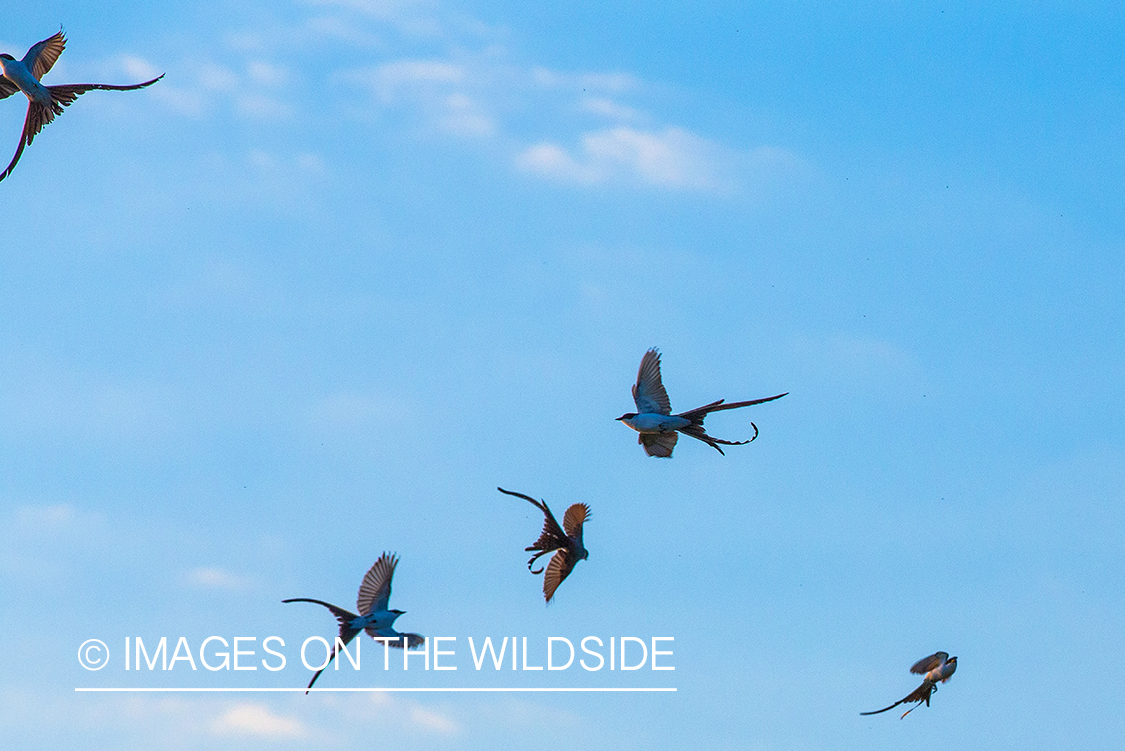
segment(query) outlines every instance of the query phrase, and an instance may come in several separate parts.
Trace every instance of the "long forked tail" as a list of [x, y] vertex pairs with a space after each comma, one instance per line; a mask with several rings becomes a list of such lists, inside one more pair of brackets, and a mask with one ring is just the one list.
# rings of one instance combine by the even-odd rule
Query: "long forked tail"
[[879, 710], [867, 712], [860, 713], [861, 716], [866, 716], [879, 714], [890, 710], [896, 707], [904, 702], [900, 701], [889, 706]]
[[677, 415], [690, 420], [696, 424], [701, 424], [706, 415], [713, 412], [733, 409], [760, 404], [772, 401], [786, 396], [789, 392], [787, 392], [770, 397], [753, 400], [730, 403], [725, 403], [725, 400], [719, 400], [689, 411]]
[[0, 177], [0, 182], [11, 174], [19, 160], [25, 147], [31, 144], [38, 133], [57, 116], [63, 114], [63, 108], [70, 105], [82, 94], [91, 90], [114, 90], [123, 91], [144, 88], [163, 78], [163, 75], [140, 84], [128, 85], [92, 84], [71, 84], [46, 87], [53, 99], [49, 107], [35, 102], [30, 103], [17, 149], [11, 161]]
[[[292, 598], [281, 601], [285, 603], [298, 602], [308, 602], [324, 606], [335, 616], [339, 623], [339, 641], [346, 646], [359, 633], [359, 629], [354, 629], [348, 624], [359, 616], [347, 610], [320, 600], [309, 598]], [[307, 695], [320, 675], [336, 657], [337, 653], [336, 646], [334, 642], [327, 663], [315, 673], [307, 687], [306, 691]]]
[[713, 437], [706, 433], [703, 424], [704, 418], [711, 412], [727, 410], [760, 404], [778, 399], [788, 394], [788, 392], [774, 396], [755, 400], [730, 403], [724, 403], [724, 400], [719, 400], [689, 411], [676, 415], [691, 421], [691, 425], [678, 429], [683, 433], [706, 443], [716, 449], [720, 454], [724, 454], [719, 445], [743, 445], [751, 442], [757, 438], [758, 430], [755, 424], [750, 422], [755, 434], [749, 439], [742, 441], [730, 441]]
[[34, 103], [30, 103], [25, 120], [24, 128], [19, 141], [17, 149], [12, 159], [7, 167], [0, 176], [0, 182], [11, 174], [19, 160], [26, 145], [30, 140], [27, 135], [30, 131], [30, 126], [34, 119], [40, 117], [39, 113], [34, 113], [36, 109], [46, 110], [51, 118], [50, 109]]

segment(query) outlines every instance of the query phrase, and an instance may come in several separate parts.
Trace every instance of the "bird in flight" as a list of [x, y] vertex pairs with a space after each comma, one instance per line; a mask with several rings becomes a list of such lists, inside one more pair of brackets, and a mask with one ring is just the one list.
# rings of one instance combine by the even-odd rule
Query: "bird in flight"
[[733, 409], [772, 401], [785, 396], [788, 392], [770, 397], [748, 401], [729, 403], [719, 400], [683, 413], [672, 415], [669, 398], [661, 380], [660, 367], [660, 353], [654, 348], [647, 351], [643, 357], [638, 371], [637, 382], [631, 389], [638, 412], [627, 413], [616, 419], [639, 433], [638, 440], [649, 456], [670, 458], [678, 438], [678, 433], [683, 433], [706, 443], [724, 454], [719, 445], [742, 445], [752, 441], [758, 436], [758, 428], [751, 422], [755, 434], [751, 439], [743, 441], [729, 441], [708, 436], [703, 426], [703, 420], [711, 412]]
[[885, 708], [876, 711], [859, 713], [863, 715], [873, 715], [888, 711], [903, 703], [915, 703], [915, 706], [903, 713], [900, 720], [919, 706], [924, 701], [929, 707], [931, 695], [937, 690], [937, 683], [948, 681], [955, 671], [957, 666], [957, 656], [950, 657], [948, 653], [940, 651], [920, 660], [911, 667], [911, 673], [925, 675], [923, 682], [917, 689], [901, 700]]
[[546, 568], [543, 590], [546, 602], [550, 602], [559, 586], [569, 575], [578, 561], [588, 559], [588, 553], [583, 544], [583, 526], [590, 516], [590, 508], [584, 503], [573, 504], [565, 511], [562, 528], [545, 502], [539, 501], [521, 493], [509, 491], [498, 487], [500, 492], [527, 500], [541, 510], [545, 517], [543, 529], [539, 538], [532, 546], [527, 547], [524, 551], [535, 552], [528, 562], [528, 569], [534, 574], [542, 573], [544, 569], [533, 570], [532, 566], [539, 557], [554, 552]]
[[19, 144], [12, 161], [0, 176], [0, 181], [10, 175], [20, 158], [26, 145], [30, 145], [37, 134], [80, 95], [92, 90], [111, 90], [124, 91], [144, 88], [158, 81], [163, 75], [142, 83], [131, 85], [89, 84], [75, 84], [44, 86], [39, 80], [49, 71], [65, 48], [66, 41], [62, 29], [52, 36], [32, 46], [21, 62], [9, 54], [0, 52], [0, 100], [20, 91], [30, 100]]
[[[307, 598], [295, 598], [283, 600], [284, 603], [299, 602], [309, 602], [325, 606], [339, 620], [339, 640], [346, 647], [361, 631], [365, 631], [371, 636], [393, 647], [402, 648], [414, 648], [422, 645], [426, 639], [417, 633], [399, 633], [393, 627], [394, 621], [406, 611], [388, 609], [392, 579], [398, 560], [397, 556], [384, 552], [365, 575], [360, 587], [357, 600], [358, 615], [324, 601]], [[327, 664], [315, 673], [307, 687], [306, 695], [321, 673], [336, 656], [336, 649], [334, 645]]]

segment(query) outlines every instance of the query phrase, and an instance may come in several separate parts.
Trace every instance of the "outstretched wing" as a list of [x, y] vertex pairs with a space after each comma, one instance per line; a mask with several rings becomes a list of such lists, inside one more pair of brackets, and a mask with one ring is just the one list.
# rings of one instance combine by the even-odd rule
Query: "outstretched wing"
[[643, 433], [638, 435], [638, 442], [644, 446], [647, 455], [662, 458], [670, 458], [678, 439], [678, 433], [674, 432], [668, 433]]
[[57, 33], [31, 47], [22, 62], [32, 73], [37, 80], [42, 78], [52, 67], [65, 48], [66, 41], [62, 29]]
[[387, 610], [390, 596], [392, 579], [398, 560], [395, 555], [384, 552], [371, 568], [366, 573], [360, 587], [357, 600], [357, 607], [361, 615], [366, 615], [374, 611], [380, 611]]
[[571, 572], [576, 561], [571, 560], [564, 550], [558, 550], [546, 567], [546, 572], [544, 576], [543, 591], [547, 602], [551, 601], [558, 587], [567, 577]]
[[590, 509], [585, 503], [577, 503], [570, 506], [565, 513], [562, 525], [566, 533], [569, 537], [581, 540], [584, 522], [590, 517]]
[[497, 487], [500, 492], [527, 500], [541, 510], [544, 515], [544, 526], [539, 538], [533, 545], [524, 550], [528, 551], [551, 551], [566, 545], [566, 535], [546, 503], [539, 501], [524, 494]]
[[[35, 102], [30, 102], [19, 144], [14, 156], [6, 169], [0, 175], [0, 182], [11, 174], [19, 160], [26, 145], [30, 145], [37, 134], [58, 115], [62, 113], [62, 108], [70, 105], [82, 94], [92, 90], [109, 90], [126, 91], [147, 87], [164, 77], [162, 75], [149, 81], [133, 85], [85, 84], [72, 84], [47, 87], [52, 96], [53, 102], [51, 106], [45, 106]], [[0, 76], [0, 98], [8, 95], [2, 83], [9, 79]]]
[[943, 651], [939, 651], [918, 661], [911, 667], [910, 672], [916, 674], [925, 674], [938, 667], [948, 660], [949, 654]]
[[652, 413], [670, 415], [670, 401], [661, 379], [660, 368], [660, 353], [654, 348], [647, 351], [643, 357], [638, 371], [637, 380], [632, 389], [632, 393], [638, 414]]
[[392, 629], [387, 629], [383, 634], [378, 630], [369, 628], [365, 630], [373, 638], [390, 647], [394, 648], [403, 649], [405, 639], [405, 648], [409, 649], [413, 649], [422, 645], [425, 641], [425, 637], [416, 633], [401, 633], [397, 632]]
[[6, 98], [16, 93], [19, 89], [11, 80], [0, 74], [0, 99]]

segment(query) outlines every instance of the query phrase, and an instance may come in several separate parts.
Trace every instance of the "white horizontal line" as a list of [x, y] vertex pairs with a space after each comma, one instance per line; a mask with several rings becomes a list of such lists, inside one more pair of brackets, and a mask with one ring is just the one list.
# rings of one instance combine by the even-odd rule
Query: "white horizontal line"
[[[311, 692], [473, 692], [677, 692], [675, 687], [637, 688], [628, 687], [620, 688], [528, 688], [506, 687], [422, 688], [404, 688], [400, 687], [382, 688], [312, 688]], [[75, 692], [303, 692], [307, 692], [306, 688], [200, 688], [91, 687], [76, 687]]]

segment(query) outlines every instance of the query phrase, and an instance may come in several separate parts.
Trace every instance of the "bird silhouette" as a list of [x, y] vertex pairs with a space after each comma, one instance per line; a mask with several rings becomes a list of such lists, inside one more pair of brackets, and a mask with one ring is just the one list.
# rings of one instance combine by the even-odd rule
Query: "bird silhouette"
[[[425, 638], [417, 633], [399, 633], [393, 627], [393, 622], [406, 611], [388, 609], [392, 578], [398, 562], [397, 556], [384, 552], [365, 575], [360, 587], [357, 600], [358, 615], [347, 610], [320, 600], [308, 598], [295, 598], [283, 600], [284, 603], [299, 602], [309, 602], [325, 606], [339, 620], [339, 640], [345, 647], [363, 630], [374, 638], [392, 640], [383, 642], [393, 647], [402, 648], [413, 648], [423, 645]], [[336, 656], [337, 652], [334, 644], [327, 664], [315, 673], [307, 687], [306, 695], [321, 673]]]
[[918, 707], [924, 701], [929, 707], [931, 695], [936, 692], [938, 683], [948, 681], [955, 671], [957, 666], [957, 656], [950, 657], [948, 653], [939, 651], [915, 663], [911, 668], [911, 673], [924, 675], [925, 677], [921, 685], [903, 699], [885, 708], [876, 711], [859, 713], [864, 716], [877, 714], [888, 711], [903, 703], [915, 703], [916, 705], [902, 714], [901, 719]]
[[532, 566], [538, 558], [549, 553], [555, 553], [546, 567], [543, 589], [546, 602], [551, 601], [558, 587], [569, 575], [578, 561], [587, 559], [589, 555], [583, 544], [583, 525], [590, 515], [590, 508], [584, 503], [572, 504], [565, 513], [561, 527], [545, 502], [538, 501], [524, 494], [497, 487], [500, 492], [527, 500], [542, 511], [545, 519], [543, 529], [537, 541], [524, 550], [536, 553], [528, 560], [528, 569], [534, 574], [542, 573], [545, 569], [533, 570]]
[[158, 81], [163, 75], [142, 83], [130, 85], [92, 84], [72, 84], [45, 86], [39, 81], [51, 68], [65, 48], [66, 40], [61, 29], [56, 34], [32, 46], [21, 62], [9, 54], [0, 52], [0, 100], [22, 90], [29, 101], [26, 117], [18, 147], [9, 165], [0, 176], [0, 180], [5, 179], [14, 169], [26, 145], [30, 145], [37, 134], [79, 96], [91, 90], [109, 90], [124, 91], [144, 88]]
[[690, 436], [706, 443], [724, 455], [719, 445], [743, 445], [754, 440], [758, 434], [757, 426], [751, 422], [755, 434], [751, 439], [743, 441], [730, 441], [716, 438], [706, 433], [703, 424], [704, 419], [709, 413], [760, 404], [784, 397], [788, 392], [767, 398], [731, 403], [719, 400], [689, 411], [672, 416], [669, 398], [661, 380], [660, 367], [660, 353], [654, 348], [647, 351], [643, 357], [638, 371], [637, 380], [631, 391], [638, 411], [615, 418], [639, 433], [638, 440], [649, 456], [670, 458], [680, 433]]

